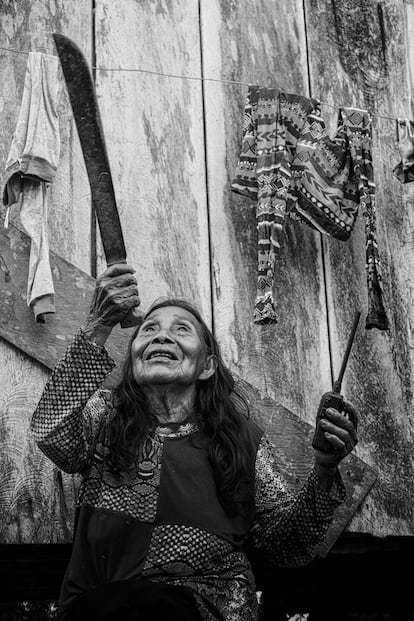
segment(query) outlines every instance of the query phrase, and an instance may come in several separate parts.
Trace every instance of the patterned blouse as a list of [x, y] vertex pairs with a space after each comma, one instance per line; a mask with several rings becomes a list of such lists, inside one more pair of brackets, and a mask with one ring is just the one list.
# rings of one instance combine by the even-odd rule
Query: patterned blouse
[[61, 470], [81, 475], [72, 554], [62, 585], [60, 597], [62, 619], [71, 602], [79, 594], [112, 581], [145, 578], [189, 588], [194, 595], [202, 619], [210, 621], [255, 621], [258, 616], [255, 580], [243, 545], [248, 543], [264, 554], [276, 565], [285, 567], [300, 566], [312, 560], [314, 547], [323, 537], [332, 520], [334, 509], [344, 500], [345, 492], [339, 475], [328, 494], [320, 486], [313, 470], [301, 491], [293, 496], [275, 466], [272, 445], [258, 426], [249, 420], [250, 435], [256, 446], [253, 482], [245, 489], [247, 509], [241, 517], [228, 515], [218, 500], [212, 468], [208, 458], [208, 440], [200, 427], [191, 422], [176, 428], [159, 427], [149, 435], [141, 447], [134, 466], [119, 475], [110, 470], [105, 459], [108, 449], [106, 422], [114, 407], [113, 393], [100, 387], [114, 365], [105, 348], [91, 344], [79, 330], [51, 375], [32, 418], [32, 430], [39, 447]]

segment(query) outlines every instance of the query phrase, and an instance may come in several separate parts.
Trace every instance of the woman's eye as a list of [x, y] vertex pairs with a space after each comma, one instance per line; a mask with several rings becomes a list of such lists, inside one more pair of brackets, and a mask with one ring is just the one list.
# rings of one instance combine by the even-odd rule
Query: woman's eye
[[150, 332], [154, 330], [155, 328], [154, 326], [150, 325], [148, 326], [144, 326], [143, 331], [146, 332]]
[[189, 327], [185, 325], [179, 325], [177, 328], [178, 331], [187, 332], [189, 331]]

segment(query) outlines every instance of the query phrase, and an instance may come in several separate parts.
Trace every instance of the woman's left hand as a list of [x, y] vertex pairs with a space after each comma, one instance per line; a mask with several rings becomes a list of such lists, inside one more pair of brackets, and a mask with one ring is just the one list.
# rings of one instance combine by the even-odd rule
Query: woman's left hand
[[329, 453], [315, 450], [315, 464], [321, 467], [334, 470], [338, 465], [354, 448], [358, 441], [356, 429], [356, 425], [352, 424], [351, 417], [358, 421], [358, 413], [351, 403], [344, 401], [343, 406], [343, 414], [332, 408], [328, 408], [326, 412], [326, 418], [320, 419], [319, 423], [326, 439], [329, 443], [332, 449]]

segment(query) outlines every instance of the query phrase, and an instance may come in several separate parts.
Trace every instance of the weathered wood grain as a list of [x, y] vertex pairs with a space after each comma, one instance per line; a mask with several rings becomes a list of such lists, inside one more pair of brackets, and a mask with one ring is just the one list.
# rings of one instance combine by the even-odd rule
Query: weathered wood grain
[[[357, 336], [344, 383], [344, 393], [360, 410], [361, 416], [357, 454], [378, 471], [378, 480], [349, 526], [351, 530], [366, 532], [376, 535], [392, 535], [413, 534], [414, 459], [412, 448], [413, 426], [413, 359], [412, 338], [413, 333], [412, 244], [412, 195], [391, 173], [399, 159], [396, 141], [395, 123], [391, 120], [373, 117], [373, 147], [374, 171], [377, 188], [377, 221], [379, 250], [382, 259], [385, 284], [385, 299], [391, 325], [389, 333], [361, 330]], [[409, 116], [409, 75], [407, 60], [411, 43], [408, 39], [404, 1], [349, 1], [325, 3], [319, 0], [306, 0], [308, 43], [313, 95], [330, 104], [368, 108], [372, 113], [393, 117]], [[330, 329], [332, 336], [334, 367], [338, 370], [355, 309], [360, 308], [365, 313], [367, 301], [363, 220], [362, 214], [348, 243], [326, 239]], [[330, 116], [333, 130], [335, 112]]]
[[[408, 0], [404, 3], [405, 13], [405, 36], [407, 44], [407, 66], [409, 74], [409, 79], [411, 90], [412, 90], [414, 83], [414, 4], [413, 0]], [[414, 111], [412, 110], [411, 118]]]
[[[288, 409], [312, 423], [320, 394], [330, 387], [330, 371], [325, 309], [323, 276], [319, 236], [290, 221], [286, 223], [282, 247], [277, 259], [274, 292], [279, 320], [278, 325], [256, 326], [252, 320], [257, 278], [257, 234], [254, 202], [230, 192], [230, 188], [241, 146], [243, 113], [248, 87], [232, 84], [221, 84], [205, 82], [205, 94], [207, 162], [212, 255], [215, 327], [227, 361], [233, 370]], [[204, 76], [276, 87], [286, 91], [307, 94], [306, 48], [302, 2], [265, 1], [258, 3], [230, 3], [218, 0], [201, 2], [201, 17]]]
[[[59, 103], [59, 116], [61, 152], [56, 179], [51, 188], [51, 198], [49, 206], [49, 235], [50, 247], [85, 271], [89, 270], [90, 208], [90, 195], [86, 173], [69, 102], [63, 82]], [[82, 0], [75, 0], [70, 6], [63, 1], [27, 0], [20, 2], [14, 1], [3, 2], [0, 8], [0, 29], [2, 46], [23, 52], [33, 51], [56, 54], [51, 32], [60, 32], [70, 37], [81, 46], [87, 58], [91, 58], [91, 4]], [[0, 129], [0, 178], [3, 179], [3, 171], [16, 123], [22, 95], [27, 59], [27, 55], [0, 50], [0, 66], [2, 118]], [[12, 221], [18, 222], [18, 209], [16, 205], [11, 211]]]
[[[6, 323], [7, 315], [3, 313], [0, 319], [3, 331], [0, 346], [0, 383], [2, 387], [0, 402], [0, 431], [2, 438], [0, 453], [0, 474], [2, 483], [0, 493], [0, 540], [5, 543], [63, 541], [69, 542], [75, 481], [70, 477], [61, 476], [58, 472], [33, 444], [29, 432], [29, 422], [32, 411], [48, 375], [45, 368], [7, 342], [23, 335], [27, 343], [33, 335], [33, 315], [25, 307], [28, 255], [24, 256], [25, 262], [18, 260], [19, 246], [14, 249], [19, 274], [15, 272], [8, 258], [9, 246], [5, 247], [1, 238], [0, 254], [8, 259], [1, 262], [0, 271], [2, 310], [9, 312], [12, 308], [8, 285], [5, 280], [7, 265], [11, 268], [9, 275], [18, 285], [13, 295], [20, 296], [14, 303], [14, 311], [19, 307], [25, 311], [16, 322], [11, 316], [10, 323]], [[90, 209], [89, 189], [77, 141], [68, 100], [64, 91], [59, 104], [61, 154], [57, 176], [52, 186], [49, 207], [49, 246], [83, 269], [89, 269]], [[55, 54], [51, 32], [56, 31], [66, 34], [82, 45], [89, 58], [91, 51], [91, 2], [80, 0], [68, 3], [63, 0], [8, 0], [0, 4], [0, 46], [23, 52], [35, 51]], [[3, 188], [3, 172], [16, 123], [22, 95], [28, 55], [0, 50], [0, 181]], [[14, 206], [11, 211], [11, 220], [19, 226], [18, 209]], [[45, 330], [52, 328], [49, 322]]]
[[[47, 317], [46, 323], [40, 324], [35, 322], [32, 312], [26, 305], [25, 287], [30, 249], [30, 238], [13, 225], [6, 229], [0, 229], [0, 259], [1, 269], [0, 274], [2, 295], [0, 299], [0, 335], [12, 345], [51, 370], [64, 354], [67, 346], [75, 333], [82, 324], [87, 316], [94, 288], [95, 279], [54, 253], [50, 252], [50, 262], [56, 288], [56, 313]], [[125, 329], [115, 328], [108, 341], [108, 351], [118, 365], [122, 363], [133, 328]], [[107, 383], [112, 386], [120, 375], [114, 371]]]
[[[136, 72], [124, 72], [98, 69], [96, 75], [97, 90], [129, 261], [136, 269], [144, 309], [157, 297], [168, 295], [186, 298], [198, 305], [209, 323], [211, 318], [209, 252], [206, 201], [201, 86], [199, 81], [178, 79]], [[109, 68], [141, 69], [178, 75], [200, 76], [200, 49], [197, 2], [182, 0], [172, 3], [164, 0], [148, 3], [139, 3], [129, 0], [120, 3], [96, 0], [96, 60], [98, 67]]]
[[[94, 284], [94, 279], [52, 252], [50, 256], [56, 291], [56, 314], [49, 317], [44, 325], [35, 323], [32, 312], [26, 305], [25, 287], [31, 239], [11, 224], [9, 229], [0, 229], [0, 289], [0, 335], [9, 345], [2, 341], [0, 356], [3, 388], [0, 400], [0, 435], [1, 439], [0, 462], [0, 541], [5, 543], [32, 542], [59, 542], [70, 541], [73, 518], [77, 479], [60, 472], [36, 447], [29, 431], [30, 419], [48, 376], [47, 369], [51, 369], [63, 355], [70, 340], [87, 315]], [[119, 379], [121, 366], [132, 329], [124, 330], [116, 328], [107, 343], [109, 352], [118, 365], [108, 378], [106, 385], [111, 388]]]

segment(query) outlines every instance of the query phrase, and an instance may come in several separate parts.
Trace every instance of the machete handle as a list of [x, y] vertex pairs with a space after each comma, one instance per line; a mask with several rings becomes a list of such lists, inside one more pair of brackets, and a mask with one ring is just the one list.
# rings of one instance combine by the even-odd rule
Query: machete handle
[[[128, 312], [123, 318], [120, 323], [121, 328], [125, 329], [126, 328], [137, 327], [144, 322], [145, 313], [137, 307], [132, 307]], [[117, 264], [126, 264], [127, 262], [126, 258], [119, 258], [114, 260], [107, 262], [107, 268]]]
[[136, 307], [131, 309], [121, 321], [120, 324], [122, 329], [133, 327], [137, 327], [142, 324], [145, 316], [145, 313]]

